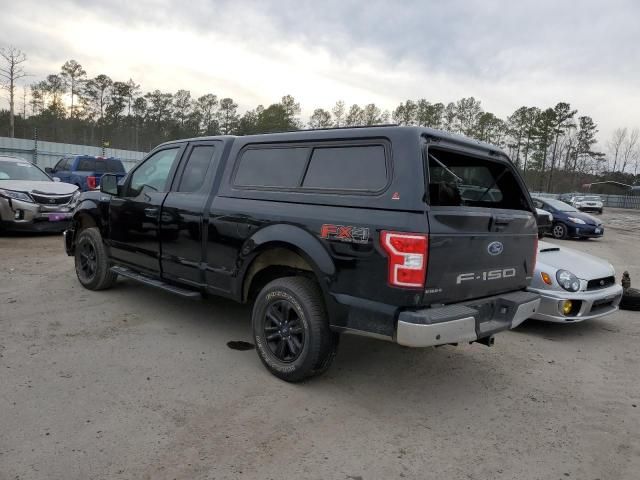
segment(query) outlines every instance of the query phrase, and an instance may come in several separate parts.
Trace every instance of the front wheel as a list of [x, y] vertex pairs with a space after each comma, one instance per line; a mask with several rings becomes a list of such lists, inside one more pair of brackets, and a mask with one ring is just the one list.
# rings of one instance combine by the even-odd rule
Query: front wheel
[[564, 224], [560, 223], [555, 223], [557, 224], [553, 225], [552, 232], [553, 237], [557, 239], [565, 239], [567, 236], [567, 228]]
[[262, 362], [271, 373], [281, 379], [291, 382], [298, 382], [327, 370], [336, 354], [338, 335], [330, 330], [326, 311], [320, 289], [314, 281], [303, 277], [285, 277], [273, 281], [266, 285], [258, 295], [252, 313], [253, 334], [257, 351]]
[[79, 234], [76, 242], [75, 251], [75, 268], [78, 279], [85, 288], [92, 290], [100, 290], [110, 288], [117, 279], [117, 274], [111, 272], [106, 251], [100, 233], [97, 228], [93, 227], [82, 230]]

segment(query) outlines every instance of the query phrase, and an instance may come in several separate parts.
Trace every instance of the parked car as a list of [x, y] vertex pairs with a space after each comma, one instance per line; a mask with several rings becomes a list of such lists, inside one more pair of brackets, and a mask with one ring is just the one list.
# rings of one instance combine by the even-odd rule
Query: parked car
[[553, 223], [551, 231], [552, 236], [557, 239], [563, 239], [568, 237], [587, 238], [598, 238], [604, 236], [604, 228], [601, 221], [585, 213], [581, 212], [572, 206], [558, 200], [547, 198], [536, 198], [535, 196], [533, 200], [536, 207], [550, 212], [553, 216]]
[[124, 166], [120, 159], [111, 157], [109, 158], [83, 155], [76, 156], [68, 156], [59, 160], [54, 167], [45, 169], [50, 174], [60, 179], [60, 181], [76, 185], [81, 191], [94, 190], [98, 188], [103, 174], [108, 173], [114, 174], [119, 178], [123, 178], [126, 174]]
[[10, 157], [0, 156], [0, 230], [62, 231], [69, 226], [72, 208], [79, 195], [77, 186], [55, 181], [37, 166], [26, 160]]
[[540, 242], [534, 278], [528, 290], [540, 294], [542, 299], [539, 307], [531, 318], [553, 322], [578, 322], [608, 315], [618, 310], [623, 291], [622, 286], [616, 283], [614, 267], [605, 260], [579, 251], [545, 242]]
[[[418, 347], [476, 341], [490, 346], [494, 334], [516, 326], [531, 315], [540, 301], [537, 294], [525, 291], [533, 276], [537, 243], [535, 211], [524, 182], [510, 160], [496, 147], [426, 128], [381, 126], [377, 127], [316, 130], [237, 137], [223, 136], [174, 141], [158, 146], [121, 181], [110, 173], [103, 176], [100, 192], [83, 192], [70, 229], [65, 232], [66, 253], [74, 257], [78, 281], [89, 290], [106, 289], [121, 275], [189, 298], [211, 293], [252, 304], [253, 335], [258, 355], [270, 372], [286, 381], [298, 381], [327, 370], [335, 354], [340, 333], [349, 332]], [[471, 184], [492, 195], [473, 192], [471, 199], [463, 193]]]
[[594, 195], [589, 195], [587, 196], [577, 196], [572, 198], [571, 203], [572, 206], [582, 211], [592, 211], [597, 213], [602, 214], [603, 210], [603, 202], [600, 196]]
[[559, 195], [557, 199], [565, 203], [566, 203], [570, 204], [572, 199], [574, 197], [582, 195], [582, 194], [578, 192], [575, 192], [571, 193], [567, 193]]
[[538, 237], [541, 238], [550, 233], [553, 223], [553, 215], [549, 212], [540, 208], [536, 208], [537, 215], [536, 215], [538, 230]]

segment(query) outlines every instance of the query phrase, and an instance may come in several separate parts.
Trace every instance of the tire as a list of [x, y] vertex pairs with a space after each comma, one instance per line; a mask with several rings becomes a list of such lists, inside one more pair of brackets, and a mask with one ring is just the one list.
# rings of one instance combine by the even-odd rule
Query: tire
[[559, 223], [554, 224], [551, 231], [553, 238], [558, 239], [566, 239], [567, 237], [568, 231], [566, 225], [562, 224], [564, 223]]
[[75, 252], [75, 268], [78, 279], [83, 286], [90, 290], [101, 290], [109, 288], [113, 285], [117, 278], [117, 274], [111, 272], [107, 254], [100, 234], [97, 228], [93, 227], [85, 229], [80, 232], [76, 241]]
[[298, 382], [326, 371], [330, 366], [337, 351], [338, 335], [330, 330], [326, 310], [320, 289], [314, 281], [303, 277], [283, 277], [275, 280], [266, 285], [257, 296], [252, 313], [253, 334], [257, 352], [263, 364], [276, 377], [289, 382]]
[[621, 309], [636, 311], [640, 311], [640, 290], [633, 288], [628, 288], [623, 294], [619, 307]]

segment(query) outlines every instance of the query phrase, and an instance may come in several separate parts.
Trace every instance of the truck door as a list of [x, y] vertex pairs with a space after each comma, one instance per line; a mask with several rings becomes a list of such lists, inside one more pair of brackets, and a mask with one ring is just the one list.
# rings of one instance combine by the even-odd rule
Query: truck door
[[74, 159], [72, 158], [62, 158], [58, 163], [53, 170], [53, 176], [60, 178], [60, 181], [68, 183], [70, 178], [71, 172], [70, 172]]
[[111, 255], [116, 261], [155, 275], [160, 275], [160, 223], [161, 207], [167, 195], [185, 144], [173, 144], [153, 153], [137, 166], [127, 179], [121, 195], [112, 198], [109, 207], [109, 222], [108, 243], [111, 249]]
[[218, 168], [222, 142], [211, 141], [191, 142], [182, 160], [171, 189], [163, 203], [161, 211], [160, 236], [161, 242], [161, 266], [163, 278], [202, 287], [205, 281], [203, 249], [204, 215], [212, 193], [213, 181]]

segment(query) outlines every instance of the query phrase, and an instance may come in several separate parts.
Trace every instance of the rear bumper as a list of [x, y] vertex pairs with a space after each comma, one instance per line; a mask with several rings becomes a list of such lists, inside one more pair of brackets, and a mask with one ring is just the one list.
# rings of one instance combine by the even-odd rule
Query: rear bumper
[[520, 291], [511, 293], [463, 303], [412, 311], [404, 311], [399, 314], [396, 331], [395, 339], [398, 344], [413, 347], [424, 347], [463, 342], [471, 342], [488, 337], [496, 333], [516, 327], [536, 312], [541, 299], [537, 293]]
[[578, 210], [588, 212], [601, 212], [603, 211], [603, 207], [601, 206], [580, 206], [582, 207], [578, 207], [577, 206]]

